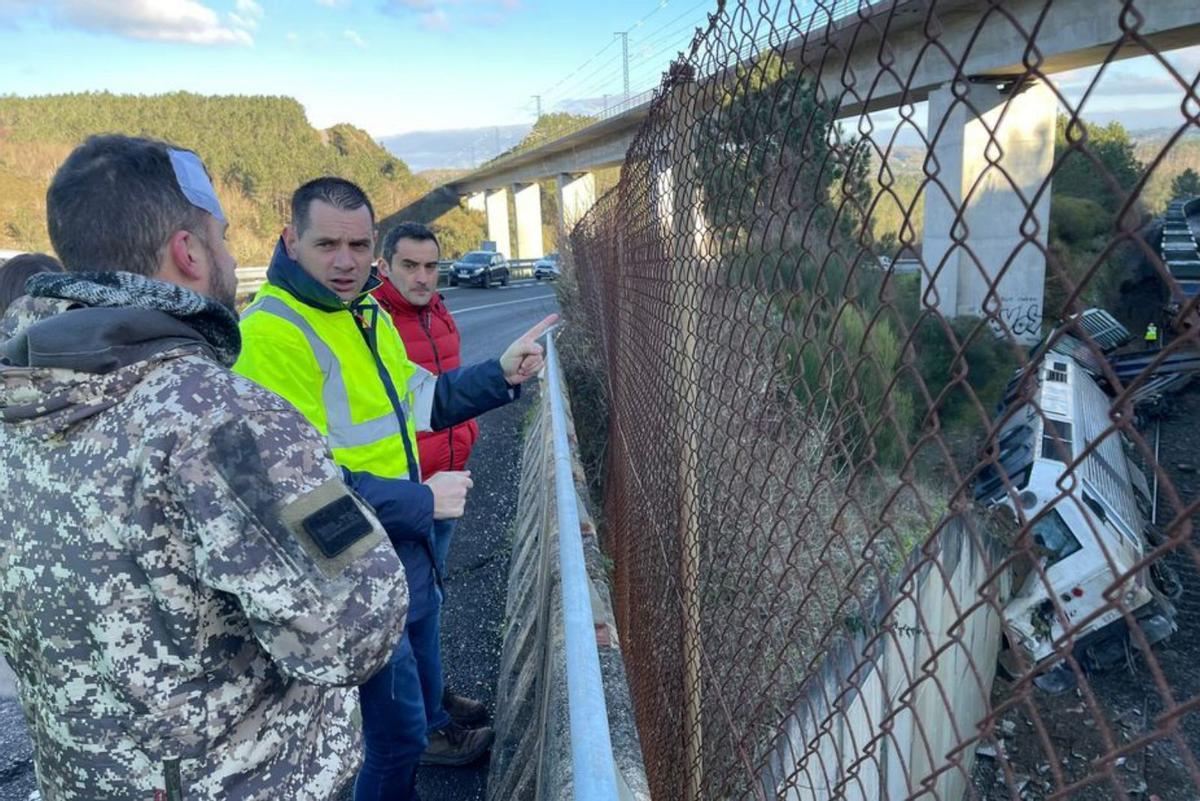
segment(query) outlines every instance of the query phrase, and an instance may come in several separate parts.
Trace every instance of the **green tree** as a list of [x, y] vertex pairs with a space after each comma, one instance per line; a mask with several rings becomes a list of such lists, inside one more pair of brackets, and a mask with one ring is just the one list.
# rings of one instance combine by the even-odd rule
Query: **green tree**
[[906, 451], [912, 415], [911, 399], [890, 381], [902, 360], [901, 336], [880, 305], [881, 272], [876, 268], [875, 244], [866, 213], [876, 188], [869, 179], [870, 161], [866, 143], [842, 135], [829, 105], [820, 101], [813, 83], [772, 51], [740, 69], [713, 113], [706, 116], [697, 143], [697, 174], [703, 185], [706, 216], [721, 250], [734, 255], [725, 262], [725, 281], [732, 286], [770, 293], [783, 329], [789, 333], [784, 350], [785, 366], [795, 374], [795, 395], [807, 408], [836, 410], [839, 435], [849, 454], [896, 463]]
[[1094, 201], [1111, 213], [1115, 213], [1126, 203], [1145, 169], [1134, 154], [1134, 144], [1123, 126], [1115, 121], [1105, 126], [1091, 125], [1059, 115], [1056, 122], [1055, 160], [1056, 167], [1052, 177], [1052, 193]]
[[[1044, 313], [1048, 319], [1059, 318], [1092, 304], [1114, 309], [1119, 301], [1122, 278], [1130, 273], [1127, 250], [1111, 251], [1106, 244], [1113, 238], [1121, 209], [1128, 206], [1123, 227], [1134, 228], [1145, 214], [1140, 198], [1133, 200], [1145, 168], [1136, 156], [1133, 143], [1123, 126], [1116, 122], [1104, 126], [1090, 125], [1059, 115], [1056, 125], [1055, 168], [1053, 173]], [[1082, 283], [1086, 286], [1069, 309], [1066, 302]]]
[[1176, 177], [1172, 183], [1172, 196], [1178, 198], [1185, 198], [1189, 197], [1200, 196], [1200, 175], [1193, 168], [1188, 168]]
[[428, 183], [412, 175], [406, 165], [375, 143], [365, 131], [344, 124], [320, 132], [309, 125], [302, 106], [290, 97], [217, 97], [178, 92], [154, 96], [87, 93], [25, 98], [0, 96], [0, 186], [36, 200], [24, 200], [18, 209], [0, 200], [0, 247], [46, 248], [44, 190], [61, 160], [83, 139], [97, 132], [115, 132], [163, 139], [197, 150], [214, 176], [218, 191], [234, 222], [230, 234], [232, 251], [242, 264], [265, 264], [289, 212], [290, 194], [303, 182], [322, 175], [335, 174], [357, 182], [368, 192], [381, 219], [428, 191]]

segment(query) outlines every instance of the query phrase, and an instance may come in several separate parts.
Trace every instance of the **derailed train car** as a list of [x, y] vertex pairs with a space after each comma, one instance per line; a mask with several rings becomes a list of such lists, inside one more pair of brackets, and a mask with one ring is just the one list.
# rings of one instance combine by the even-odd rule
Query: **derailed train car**
[[[1051, 691], [1071, 687], [1073, 674], [1060, 660], [1066, 631], [1073, 630], [1073, 655], [1088, 670], [1123, 658], [1127, 644], [1157, 643], [1175, 631], [1175, 610], [1169, 598], [1177, 593], [1177, 583], [1161, 568], [1138, 567], [1150, 548], [1149, 489], [1145, 476], [1129, 457], [1130, 446], [1111, 421], [1111, 401], [1079, 355], [1085, 348], [1081, 341], [1066, 335], [1040, 357], [1035, 385], [1020, 390], [1012, 385], [1003, 413], [1008, 417], [996, 441], [995, 462], [982, 472], [975, 486], [975, 499], [988, 507], [1006, 507], [1023, 527], [1027, 525], [1029, 540], [1015, 543], [1040, 564], [1035, 570], [1027, 559], [1017, 560], [1012, 597], [1005, 608], [1007, 649], [1002, 653], [1001, 666], [1015, 675], [1023, 662], [1039, 670], [1038, 684]], [[1145, 639], [1128, 637], [1131, 622], [1140, 629]]]

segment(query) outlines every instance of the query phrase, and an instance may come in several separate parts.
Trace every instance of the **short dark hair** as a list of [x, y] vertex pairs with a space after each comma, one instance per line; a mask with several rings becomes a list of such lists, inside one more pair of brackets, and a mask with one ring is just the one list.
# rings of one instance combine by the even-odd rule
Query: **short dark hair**
[[398, 242], [402, 239], [410, 239], [418, 241], [433, 241], [437, 246], [440, 257], [440, 244], [435, 233], [427, 226], [421, 223], [411, 222], [402, 222], [389, 230], [384, 239], [381, 252], [384, 260], [390, 264], [394, 255]]
[[25, 282], [33, 275], [45, 272], [63, 272], [64, 268], [58, 260], [48, 255], [39, 253], [25, 253], [16, 256], [0, 264], [0, 314], [2, 314], [15, 299], [25, 294]]
[[190, 203], [181, 190], [168, 151], [172, 149], [186, 150], [162, 141], [109, 134], [90, 137], [67, 157], [56, 173], [47, 191], [47, 224], [53, 247], [67, 270], [125, 271], [151, 276], [158, 271], [161, 250], [175, 231], [188, 230], [205, 237], [205, 221], [208, 213]]
[[297, 233], [302, 235], [309, 222], [309, 210], [313, 201], [322, 201], [340, 210], [351, 211], [366, 206], [374, 223], [374, 211], [367, 195], [361, 188], [352, 182], [338, 177], [326, 176], [307, 182], [294, 192], [291, 201], [291, 222]]

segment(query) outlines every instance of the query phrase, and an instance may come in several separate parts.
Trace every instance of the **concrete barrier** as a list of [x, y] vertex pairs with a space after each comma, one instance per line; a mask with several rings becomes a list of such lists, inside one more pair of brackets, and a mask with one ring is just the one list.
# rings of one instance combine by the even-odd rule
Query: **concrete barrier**
[[973, 797], [969, 789], [976, 746], [995, 723], [990, 697], [1001, 640], [1001, 610], [1011, 591], [1011, 572], [994, 570], [1011, 552], [977, 523], [968, 528], [962, 516], [951, 519], [930, 543], [910, 555], [897, 586], [876, 596], [871, 619], [884, 621], [879, 630], [862, 632], [827, 652], [821, 666], [798, 697], [760, 777], [760, 797], [804, 801], [828, 801], [833, 798], [874, 801], [924, 797], [950, 800]]
[[[543, 391], [525, 439], [517, 521], [513, 539], [503, 647], [497, 691], [496, 736], [488, 777], [488, 798], [497, 801], [512, 799], [559, 800], [573, 798], [571, 749], [554, 487], [554, 461], [548, 392], [543, 381]], [[568, 406], [569, 435], [593, 615], [617, 774], [618, 790], [622, 799], [646, 799], [650, 797], [610, 598], [604, 558], [599, 550], [596, 527], [586, 507], [585, 479], [577, 454], [577, 444]]]

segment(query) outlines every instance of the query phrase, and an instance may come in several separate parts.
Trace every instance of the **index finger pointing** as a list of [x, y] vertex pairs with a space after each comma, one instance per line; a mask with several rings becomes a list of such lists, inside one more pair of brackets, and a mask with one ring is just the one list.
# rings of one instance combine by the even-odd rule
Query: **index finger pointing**
[[558, 319], [558, 314], [554, 313], [546, 317], [526, 332], [520, 339], [530, 341], [535, 340], [543, 335]]

